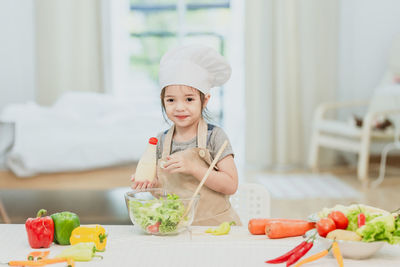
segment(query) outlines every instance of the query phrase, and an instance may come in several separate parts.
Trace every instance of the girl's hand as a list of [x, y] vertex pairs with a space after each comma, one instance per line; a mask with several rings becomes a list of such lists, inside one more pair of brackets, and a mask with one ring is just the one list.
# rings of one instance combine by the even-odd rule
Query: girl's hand
[[192, 174], [196, 167], [194, 163], [181, 155], [177, 154], [179, 155], [171, 155], [166, 158], [166, 160], [163, 165], [163, 168], [166, 172], [171, 173], [179, 173]]
[[134, 183], [131, 186], [131, 188], [135, 190], [136, 189], [142, 189], [151, 188], [155, 187], [157, 183], [157, 179], [155, 179], [152, 181], [147, 180], [145, 181], [135, 181], [135, 176], [134, 173], [131, 177], [131, 181]]

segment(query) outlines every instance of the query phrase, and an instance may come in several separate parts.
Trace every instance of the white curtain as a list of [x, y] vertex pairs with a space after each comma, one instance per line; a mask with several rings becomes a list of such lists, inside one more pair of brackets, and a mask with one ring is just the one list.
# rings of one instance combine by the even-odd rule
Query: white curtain
[[259, 168], [299, 166], [306, 164], [312, 121], [312, 115], [315, 108], [321, 101], [334, 99], [337, 79], [338, 25], [338, 17], [339, 11], [338, 0], [253, 0], [246, 2], [246, 19], [245, 23], [246, 47], [246, 160], [248, 167]]
[[35, 0], [36, 54], [36, 99], [38, 103], [47, 105], [52, 103], [64, 92], [68, 90], [77, 91], [87, 91], [102, 92], [103, 88], [101, 37], [100, 1], [96, 0]]

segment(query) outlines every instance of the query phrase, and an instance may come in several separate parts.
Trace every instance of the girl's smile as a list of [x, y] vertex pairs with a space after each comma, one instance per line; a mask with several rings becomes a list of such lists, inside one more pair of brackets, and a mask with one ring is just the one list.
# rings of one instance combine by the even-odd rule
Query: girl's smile
[[176, 115], [175, 117], [179, 119], [179, 120], [183, 120], [189, 117], [190, 116], [184, 115]]

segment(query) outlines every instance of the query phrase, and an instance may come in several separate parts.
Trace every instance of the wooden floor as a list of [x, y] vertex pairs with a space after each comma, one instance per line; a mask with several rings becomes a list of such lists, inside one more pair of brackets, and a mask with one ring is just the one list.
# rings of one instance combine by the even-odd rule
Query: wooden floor
[[[50, 213], [68, 210], [75, 212], [79, 215], [83, 224], [90, 223], [113, 224], [130, 224], [125, 205], [123, 193], [129, 190], [130, 176], [134, 171], [135, 166], [123, 166], [119, 167], [73, 173], [46, 174], [31, 178], [18, 178], [6, 171], [0, 171], [0, 199], [12, 223], [24, 223], [26, 218], [34, 216], [39, 209], [44, 208]], [[293, 218], [305, 218], [310, 214], [325, 207], [331, 207], [337, 204], [350, 204], [355, 202], [368, 204], [388, 210], [395, 210], [400, 208], [400, 168], [388, 168], [387, 174], [383, 183], [375, 189], [363, 189], [356, 177], [355, 168], [339, 167], [322, 170], [332, 173], [342, 181], [357, 190], [361, 193], [359, 199], [346, 199], [330, 198], [293, 200], [287, 199], [272, 199], [271, 211], [272, 217]], [[378, 177], [376, 164], [370, 172], [371, 177]], [[249, 173], [241, 181], [251, 181], [254, 174]], [[5, 221], [0, 218], [0, 223]]]
[[[337, 204], [349, 205], [356, 203], [363, 203], [368, 205], [375, 206], [390, 211], [397, 210], [400, 206], [400, 168], [388, 167], [383, 183], [376, 188], [362, 188], [360, 181], [356, 177], [356, 168], [339, 167], [322, 170], [325, 172], [329, 172], [333, 174], [343, 182], [360, 192], [360, 197], [357, 199], [320, 198], [316, 199], [287, 200], [283, 199], [272, 199], [271, 204], [272, 217], [295, 218], [305, 218], [310, 214], [320, 210], [325, 207], [332, 207]], [[379, 165], [372, 165], [370, 173], [370, 179], [376, 179], [378, 176]]]
[[34, 177], [20, 178], [16, 177], [12, 172], [4, 170], [0, 170], [0, 189], [27, 189], [50, 190], [57, 190], [61, 189], [70, 190], [76, 189], [77, 190], [104, 190], [112, 188], [116, 188], [130, 185], [130, 175], [135, 172], [136, 165], [131, 166], [123, 166], [108, 168], [85, 171], [80, 172], [43, 174]]

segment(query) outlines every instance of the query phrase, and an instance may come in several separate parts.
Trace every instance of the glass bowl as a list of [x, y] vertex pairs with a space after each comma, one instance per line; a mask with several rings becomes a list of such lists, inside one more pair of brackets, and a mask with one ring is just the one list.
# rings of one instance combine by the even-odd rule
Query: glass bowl
[[[125, 200], [129, 216], [133, 224], [145, 233], [155, 235], [174, 235], [187, 230], [193, 221], [200, 196], [197, 196], [193, 198], [180, 198], [179, 196], [160, 188], [151, 188], [147, 189], [139, 189], [131, 191], [125, 193]], [[191, 201], [193, 201], [189, 211], [183, 219], [182, 217]]]

